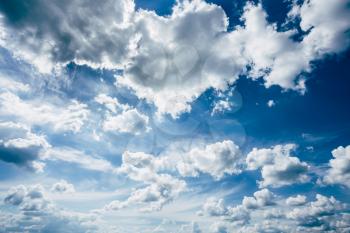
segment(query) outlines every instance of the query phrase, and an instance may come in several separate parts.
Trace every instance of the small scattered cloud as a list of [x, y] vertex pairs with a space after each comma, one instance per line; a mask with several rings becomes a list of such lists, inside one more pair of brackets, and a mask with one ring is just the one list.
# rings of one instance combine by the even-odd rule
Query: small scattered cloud
[[276, 104], [274, 100], [270, 100], [267, 102], [267, 106], [270, 108], [274, 106], [276, 105], [274, 104]]

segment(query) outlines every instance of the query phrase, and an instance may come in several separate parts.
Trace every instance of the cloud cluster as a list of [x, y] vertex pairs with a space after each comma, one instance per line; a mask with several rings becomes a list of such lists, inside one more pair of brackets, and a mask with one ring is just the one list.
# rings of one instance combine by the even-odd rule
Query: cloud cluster
[[314, 201], [308, 201], [304, 195], [292, 196], [285, 199], [272, 193], [267, 188], [254, 193], [253, 197], [243, 197], [242, 204], [235, 206], [225, 206], [222, 199], [217, 200], [212, 198], [208, 199], [203, 205], [201, 214], [220, 219], [213, 226], [219, 225], [228, 232], [320, 232], [324, 231], [335, 232], [346, 232], [350, 229], [350, 225], [348, 213], [348, 206], [332, 197], [327, 197], [317, 193]]
[[0, 232], [60, 232], [99, 232], [97, 225], [96, 219], [97, 218], [91, 215], [65, 211], [56, 207], [52, 201], [48, 199], [46, 190], [43, 186], [39, 185], [28, 186], [21, 185], [15, 186], [10, 189], [4, 198], [4, 204], [14, 208], [12, 212], [6, 214], [0, 211], [0, 219], [5, 220], [0, 223], [1, 228]]
[[130, 205], [141, 205], [140, 210], [148, 212], [160, 210], [164, 205], [175, 199], [178, 195], [186, 190], [186, 182], [175, 177], [169, 174], [160, 173], [156, 165], [157, 160], [154, 156], [140, 152], [132, 153], [134, 152], [125, 151], [122, 156], [122, 165], [118, 168], [116, 172], [126, 174], [130, 179], [144, 183], [144, 187], [134, 190], [126, 200], [122, 201], [114, 201], [103, 208], [106, 210], [116, 210], [124, 208]]
[[112, 132], [127, 133], [135, 135], [141, 134], [150, 130], [149, 123], [149, 118], [146, 114], [141, 113], [135, 108], [133, 108], [127, 104], [120, 104], [117, 98], [113, 98], [105, 94], [100, 94], [94, 98], [96, 102], [104, 106], [107, 110], [105, 114], [105, 118], [103, 122], [103, 130], [107, 132], [109, 131]]
[[[275, 205], [276, 196], [271, 192], [267, 189], [263, 189], [254, 193], [252, 197], [244, 197], [241, 204], [234, 206], [230, 206], [226, 207], [223, 199], [219, 199], [211, 198], [207, 199], [202, 208], [198, 213], [200, 215], [215, 217], [220, 217], [222, 221], [227, 221], [231, 222], [234, 226], [238, 226], [240, 227], [249, 224], [251, 218], [251, 214], [255, 211], [271, 206]], [[225, 225], [221, 226], [226, 229]]]
[[127, 151], [122, 154], [122, 163], [120, 167], [116, 169], [117, 173], [121, 173], [126, 175], [134, 181], [142, 182], [147, 186], [135, 190], [131, 194], [125, 201], [114, 201], [105, 207], [106, 210], [115, 210], [124, 208], [130, 205], [140, 204], [142, 211], [149, 211], [160, 210], [163, 206], [179, 196], [179, 194], [185, 191], [187, 186], [186, 181], [176, 178], [174, 172], [177, 171], [178, 175], [182, 177], [191, 176], [198, 176], [198, 172], [207, 173], [215, 179], [219, 179], [223, 178], [225, 174], [236, 174], [241, 172], [242, 158], [239, 148], [231, 141], [223, 141], [207, 145], [203, 148], [198, 147], [182, 154], [167, 154], [156, 156], [140, 152], [133, 152]]
[[[305, 1], [300, 4], [294, 3], [285, 22], [293, 22], [294, 28], [282, 31], [267, 21], [267, 14], [260, 4], [247, 3], [241, 17], [243, 26], [236, 26], [232, 31], [228, 31], [228, 19], [221, 7], [200, 0], [188, 1], [178, 1], [173, 7], [172, 15], [160, 16], [153, 12], [145, 10], [136, 11], [133, 0], [95, 2], [91, 1], [59, 1], [48, 2], [40, 0], [32, 0], [30, 5], [17, 1], [9, 5], [0, 4], [0, 10], [2, 15], [1, 24], [4, 32], [1, 39], [3, 46], [12, 50], [19, 56], [34, 64], [43, 72], [50, 72], [55, 66], [73, 61], [79, 64], [87, 64], [93, 67], [122, 68], [123, 74], [117, 81], [118, 85], [130, 87], [137, 96], [155, 104], [159, 114], [167, 113], [176, 118], [182, 113], [192, 110], [190, 104], [206, 90], [210, 88], [225, 90], [228, 83], [234, 83], [240, 74], [245, 74], [255, 79], [263, 77], [266, 86], [278, 85], [285, 89], [305, 90], [304, 79], [299, 77], [302, 72], [311, 70], [310, 61], [322, 58], [325, 54], [340, 53], [350, 45], [346, 33], [350, 27], [350, 12], [345, 1]], [[299, 41], [291, 38], [297, 34], [297, 24], [305, 34]], [[17, 13], [15, 9], [23, 9]]]
[[261, 168], [261, 175], [263, 180], [258, 183], [262, 187], [272, 186], [273, 187], [278, 187], [286, 185], [290, 185], [296, 183], [302, 183], [306, 182], [310, 179], [307, 174], [309, 167], [305, 162], [301, 162], [299, 158], [291, 156], [291, 154], [295, 149], [297, 145], [291, 144], [287, 144], [285, 145], [277, 145], [271, 148], [267, 148], [259, 149], [255, 148], [250, 152], [248, 154], [246, 160], [248, 170], [255, 170]]
[[263, 189], [258, 191], [253, 194], [253, 197], [247, 197], [245, 196], [242, 201], [242, 205], [247, 209], [253, 209], [260, 208], [265, 206], [274, 205], [274, 198], [275, 198], [274, 194], [267, 189]]

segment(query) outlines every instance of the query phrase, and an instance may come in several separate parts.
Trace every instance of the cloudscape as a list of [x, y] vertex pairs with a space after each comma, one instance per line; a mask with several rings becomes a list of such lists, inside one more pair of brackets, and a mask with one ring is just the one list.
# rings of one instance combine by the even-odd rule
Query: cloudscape
[[350, 0], [39, 0], [0, 0], [0, 233], [230, 233], [333, 232], [350, 233]]

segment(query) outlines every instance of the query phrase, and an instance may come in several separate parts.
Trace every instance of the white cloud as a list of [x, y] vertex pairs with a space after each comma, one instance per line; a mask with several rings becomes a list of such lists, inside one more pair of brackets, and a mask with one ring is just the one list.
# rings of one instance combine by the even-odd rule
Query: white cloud
[[70, 183], [69, 183], [65, 180], [60, 180], [60, 181], [52, 185], [51, 190], [51, 192], [64, 193], [74, 193], [75, 191], [74, 185]]
[[327, 172], [327, 173], [323, 179], [325, 183], [330, 184], [339, 184], [344, 185], [348, 187], [350, 187], [350, 145], [346, 147], [344, 147], [340, 146], [332, 151], [332, 154], [334, 158], [329, 161], [329, 165], [330, 167]]
[[223, 10], [218, 6], [200, 1], [184, 1], [179, 3], [173, 9], [173, 14], [169, 17], [161, 17], [146, 11], [141, 11], [136, 18], [136, 23], [140, 28], [140, 39], [137, 43], [138, 47], [137, 53], [132, 58], [132, 62], [126, 67], [124, 77], [120, 78], [117, 82], [132, 88], [138, 96], [156, 104], [159, 114], [170, 113], [174, 118], [191, 109], [190, 103], [208, 88], [213, 87], [217, 89], [227, 89], [227, 83], [236, 80], [240, 69], [236, 67], [242, 59], [234, 59], [239, 50], [237, 46], [226, 47], [226, 51], [221, 50], [223, 44], [233, 41], [226, 32], [227, 28], [227, 19]]
[[348, 206], [332, 197], [324, 196], [320, 194], [316, 194], [316, 200], [308, 202], [305, 196], [298, 195], [285, 198], [275, 195], [268, 190], [264, 189], [254, 193], [254, 197], [244, 197], [241, 204], [233, 207], [224, 205], [222, 200], [209, 199], [203, 206], [202, 210], [204, 210], [204, 206], [208, 206], [206, 214], [202, 216], [206, 218], [204, 221], [208, 221], [208, 217], [213, 217], [212, 222], [217, 225], [224, 226], [227, 232], [322, 232], [326, 231], [335, 232], [345, 232], [349, 229]]
[[156, 159], [154, 156], [141, 152], [133, 152], [125, 151], [122, 156], [122, 164], [118, 169], [118, 171], [127, 174], [129, 178], [130, 178], [137, 181], [150, 181], [154, 180], [157, 175], [157, 169], [154, 164]]
[[319, 217], [324, 215], [333, 214], [337, 211], [345, 209], [345, 205], [340, 202], [333, 197], [334, 196], [328, 197], [319, 194], [316, 195], [316, 200], [312, 202], [308, 203], [304, 206], [294, 208], [292, 211], [287, 214], [287, 217], [294, 219], [301, 220], [299, 221], [307, 220], [308, 217]]
[[123, 133], [128, 133], [135, 134], [137, 135], [150, 130], [148, 126], [149, 122], [149, 117], [141, 113], [136, 109], [129, 109], [131, 110], [126, 110], [121, 113], [121, 114], [114, 116], [111, 115], [107, 116], [106, 120], [104, 121], [103, 126], [104, 131], [115, 131]]
[[211, 116], [212, 115], [213, 116], [214, 114], [224, 112], [226, 110], [231, 110], [232, 108], [232, 103], [227, 100], [220, 100], [216, 102], [215, 103], [215, 104], [212, 110]]
[[122, 201], [114, 201], [103, 208], [106, 210], [117, 210], [132, 205], [141, 205], [140, 210], [147, 212], [161, 210], [163, 206], [178, 197], [183, 192], [186, 190], [186, 182], [176, 178], [169, 174], [161, 173], [159, 171], [160, 167], [158, 165], [159, 160], [152, 155], [141, 152], [133, 152], [125, 151], [122, 156], [122, 165], [116, 169], [116, 172], [126, 174], [130, 179], [141, 182], [147, 185], [145, 187], [134, 190], [126, 200]]
[[39, 125], [39, 126], [48, 124], [52, 126], [54, 130], [59, 131], [66, 131], [79, 132], [84, 123], [87, 119], [89, 112], [86, 105], [74, 100], [68, 104], [56, 105], [40, 100], [23, 100], [18, 96], [10, 92], [5, 92], [0, 94], [0, 107], [1, 105], [0, 115], [7, 117], [15, 117], [20, 119], [21, 121], [31, 125]]
[[308, 61], [303, 53], [301, 45], [289, 38], [295, 31], [278, 32], [275, 25], [269, 24], [266, 19], [267, 15], [260, 4], [256, 5], [248, 3], [244, 11], [242, 18], [245, 23], [243, 28], [240, 28], [233, 33], [240, 33], [240, 38], [244, 44], [244, 55], [252, 65], [252, 69], [249, 74], [252, 78], [264, 77], [266, 86], [277, 85], [287, 89], [298, 89], [298, 84], [295, 83], [296, 77], [300, 72], [308, 67]]
[[224, 204], [224, 200], [222, 199], [218, 199], [211, 197], [213, 198], [208, 198], [204, 204], [203, 203], [202, 210], [197, 214], [201, 215], [218, 216], [223, 216], [227, 214], [227, 209]]
[[183, 161], [178, 161], [177, 168], [180, 174], [184, 176], [197, 176], [198, 172], [207, 173], [214, 177], [215, 179], [219, 179], [223, 178], [225, 174], [239, 174], [242, 170], [242, 166], [243, 162], [241, 153], [238, 146], [232, 141], [228, 140], [224, 140], [224, 141], [206, 145], [204, 148], [196, 147], [192, 149], [183, 157]]
[[242, 205], [238, 205], [238, 206], [228, 208], [228, 210], [227, 219], [232, 222], [236, 225], [243, 225], [247, 224], [250, 220], [251, 218], [249, 210], [247, 209]]
[[293, 196], [286, 199], [286, 204], [290, 206], [295, 206], [304, 205], [307, 201], [306, 196], [302, 195], [295, 195], [297, 196]]
[[243, 199], [242, 204], [245, 208], [250, 209], [255, 209], [261, 207], [272, 205], [276, 204], [275, 203], [274, 201], [275, 195], [267, 189], [263, 189], [254, 193], [254, 197], [249, 197], [245, 196]]
[[173, 172], [177, 171], [179, 175], [184, 177], [188, 176], [197, 177], [201, 173], [206, 173], [218, 180], [222, 178], [226, 175], [238, 174], [241, 173], [243, 166], [243, 156], [237, 145], [233, 141], [225, 140], [224, 141], [202, 146], [199, 145], [195, 146], [189, 151], [183, 151], [176, 149], [175, 151], [165, 152], [157, 157], [141, 152], [133, 152], [127, 151], [123, 153], [123, 162], [121, 166], [118, 170], [126, 174], [131, 178], [138, 181], [155, 179], [155, 174], [158, 172]]
[[305, 162], [302, 162], [296, 157], [291, 156], [292, 151], [294, 151], [297, 145], [291, 144], [287, 144], [285, 145], [277, 145], [271, 148], [266, 148], [260, 149], [254, 148], [247, 156], [246, 161], [248, 170], [255, 170], [261, 168], [261, 173], [263, 180], [259, 182], [260, 187], [268, 187], [266, 186], [278, 187], [286, 185], [290, 185], [296, 183], [303, 183], [309, 181], [309, 178], [307, 174], [309, 167]]
[[3, 161], [15, 164], [18, 166], [22, 166], [39, 173], [44, 172], [45, 161], [61, 161], [76, 164], [86, 169], [91, 170], [105, 172], [113, 172], [115, 168], [110, 162], [98, 156], [87, 155], [82, 151], [68, 147], [57, 147], [53, 146], [46, 140], [46, 136], [33, 133], [29, 127], [23, 124], [11, 122], [0, 122], [0, 159]]
[[21, 148], [38, 147], [48, 148], [51, 146], [50, 145], [46, 140], [45, 136], [41, 135], [38, 135], [32, 132], [31, 131], [26, 125], [18, 123], [10, 122], [0, 122], [0, 135], [2, 139], [2, 142], [3, 146], [8, 148], [11, 147], [18, 148], [23, 149]]
[[267, 102], [267, 106], [271, 108], [271, 106], [272, 108], [275, 104], [274, 100], [270, 100]]
[[186, 183], [183, 181], [175, 178], [167, 174], [162, 174], [157, 176], [156, 180], [152, 183], [144, 188], [138, 189], [131, 193], [131, 194], [127, 201], [128, 203], [137, 204], [147, 204], [143, 207], [139, 210], [147, 212], [154, 211], [158, 211], [166, 204], [173, 200], [186, 190]]
[[227, 233], [229, 232], [226, 225], [224, 223], [220, 222], [215, 222], [217, 223], [213, 223], [210, 227], [210, 232], [215, 233]]
[[[263, 189], [255, 192], [252, 197], [244, 197], [241, 204], [234, 206], [225, 206], [223, 199], [209, 198], [206, 201], [203, 205], [201, 210], [197, 213], [201, 216], [220, 217], [223, 221], [227, 221], [233, 224], [234, 228], [235, 227], [241, 227], [248, 226], [252, 218], [252, 214], [257, 211], [264, 210], [269, 207], [277, 205], [276, 199], [277, 199], [276, 195], [271, 192], [267, 189]], [[231, 229], [227, 232], [234, 232], [238, 230], [235, 228], [235, 230]], [[222, 224], [226, 226], [228, 224]]]
[[326, 53], [335, 53], [343, 51], [348, 48], [350, 40], [346, 32], [350, 29], [350, 12], [347, 6], [348, 1], [336, 0], [330, 2], [326, 0], [311, 0], [309, 1], [305, 1], [301, 6], [295, 5], [290, 15], [295, 17], [296, 16], [300, 17], [301, 20], [300, 25], [301, 29], [305, 31], [311, 30], [312, 31], [303, 39], [302, 44], [307, 55], [318, 58]]
[[0, 79], [0, 90], [14, 92], [29, 92], [30, 90], [30, 86], [27, 84], [21, 83], [23, 82], [18, 82], [6, 76], [0, 74], [1, 78]]
[[31, 166], [37, 174], [38, 173], [43, 173], [44, 171], [44, 169], [46, 165], [44, 162], [34, 161], [32, 163], [31, 161]]
[[123, 201], [115, 200], [108, 204], [102, 209], [105, 211], [118, 210], [134, 205], [140, 206], [139, 210], [143, 212], [147, 212], [160, 211], [164, 205], [172, 201], [176, 198], [183, 192], [186, 190], [186, 183], [167, 174], [156, 174], [152, 181], [146, 180], [144, 181], [149, 184], [146, 187], [142, 188], [135, 189], [126, 200]]

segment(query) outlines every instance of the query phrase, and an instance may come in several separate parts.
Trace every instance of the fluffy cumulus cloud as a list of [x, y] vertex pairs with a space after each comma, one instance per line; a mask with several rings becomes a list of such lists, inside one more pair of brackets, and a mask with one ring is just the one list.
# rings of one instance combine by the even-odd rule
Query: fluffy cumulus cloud
[[255, 192], [253, 197], [247, 197], [245, 196], [242, 202], [242, 204], [245, 208], [249, 209], [253, 209], [270, 205], [274, 205], [274, 194], [267, 189], [263, 189], [256, 192]]
[[324, 178], [325, 183], [330, 184], [339, 184], [344, 185], [348, 187], [350, 187], [350, 146], [344, 147], [340, 146], [332, 151], [332, 154], [334, 158], [335, 159], [331, 159], [329, 163], [330, 168], [328, 169], [327, 173]]
[[227, 213], [227, 209], [224, 204], [224, 200], [222, 199], [218, 199], [211, 197], [213, 198], [208, 198], [202, 207], [202, 210], [198, 212], [199, 215], [203, 215], [205, 214], [211, 216], [222, 216], [226, 214]]
[[240, 151], [238, 146], [232, 141], [228, 140], [224, 140], [224, 141], [206, 145], [204, 148], [196, 147], [192, 149], [183, 157], [183, 161], [178, 161], [177, 169], [181, 175], [186, 176], [197, 176], [198, 172], [207, 173], [216, 179], [221, 179], [226, 174], [239, 174], [242, 170], [242, 164], [243, 164], [241, 151]]
[[52, 192], [63, 193], [71, 193], [75, 192], [75, 190], [74, 185], [69, 183], [65, 180], [60, 180], [60, 181], [52, 185], [51, 190]]
[[[273, 24], [268, 23], [266, 13], [260, 4], [247, 3], [241, 18], [243, 25], [235, 27], [232, 31], [228, 31], [228, 19], [221, 7], [200, 0], [190, 1], [177, 1], [169, 16], [160, 16], [153, 12], [145, 10], [136, 11], [133, 0], [107, 1], [100, 3], [81, 1], [46, 2], [41, 0], [33, 0], [28, 5], [19, 1], [9, 4], [1, 3], [0, 8], [2, 14], [1, 25], [3, 31], [1, 41], [3, 46], [13, 50], [16, 55], [25, 59], [37, 66], [43, 72], [49, 72], [55, 67], [73, 61], [79, 64], [87, 64], [93, 67], [122, 68], [124, 75], [117, 80], [118, 84], [130, 87], [137, 96], [155, 104], [160, 114], [169, 113], [174, 117], [191, 110], [191, 102], [209, 88], [225, 90], [228, 84], [236, 81], [239, 74], [245, 73], [254, 78], [263, 77], [267, 86], [278, 85], [286, 89], [305, 90], [304, 79], [297, 77], [301, 72], [310, 70], [310, 61], [321, 58], [326, 54], [342, 52], [350, 44], [346, 33], [350, 26], [349, 20], [350, 14], [345, 1], [305, 1], [301, 4], [294, 4], [289, 14], [288, 21], [295, 21], [306, 34], [299, 42], [290, 38], [297, 33], [295, 29], [281, 31]], [[78, 15], [72, 9], [79, 9]], [[15, 9], [22, 9], [19, 14]], [[57, 18], [62, 18], [58, 23]]]
[[254, 148], [247, 156], [246, 161], [248, 170], [255, 170], [261, 168], [261, 175], [263, 179], [260, 183], [261, 188], [262, 187], [270, 186], [274, 187], [278, 187], [286, 185], [290, 185], [296, 183], [303, 183], [309, 181], [309, 178], [307, 174], [309, 167], [305, 162], [301, 162], [299, 158], [295, 157], [291, 154], [295, 149], [297, 145], [291, 144], [287, 144], [285, 145], [277, 145], [271, 148], [266, 148], [260, 149]]
[[296, 207], [286, 214], [287, 218], [294, 220], [296, 220], [300, 232], [305, 231], [315, 232], [320, 231], [332, 230], [336, 232], [345, 232], [349, 230], [349, 226], [337, 226], [338, 218], [343, 218], [346, 211], [346, 205], [337, 200], [333, 197], [328, 197], [318, 194], [316, 196], [316, 200], [308, 203], [300, 207]]
[[267, 189], [261, 189], [263, 190], [256, 191], [253, 195], [253, 197], [245, 196], [243, 199], [241, 204], [234, 206], [226, 206], [223, 199], [208, 198], [204, 204], [203, 203], [202, 209], [197, 213], [202, 216], [220, 217], [222, 220], [231, 222], [235, 226], [242, 226], [246, 225], [250, 222], [251, 218], [251, 214], [255, 211], [264, 209], [271, 206], [275, 206], [276, 195]]

